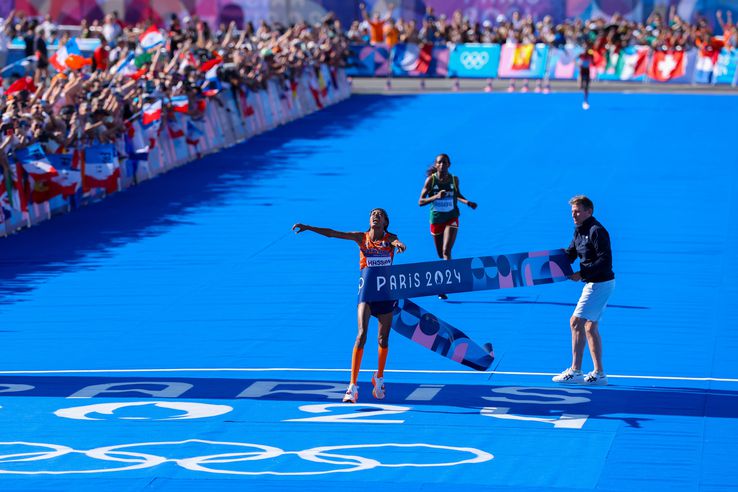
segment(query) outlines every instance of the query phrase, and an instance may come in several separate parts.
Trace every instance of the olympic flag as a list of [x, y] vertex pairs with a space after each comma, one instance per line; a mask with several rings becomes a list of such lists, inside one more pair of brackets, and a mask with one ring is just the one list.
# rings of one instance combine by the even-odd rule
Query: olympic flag
[[498, 74], [498, 68], [500, 57], [500, 45], [496, 44], [457, 44], [451, 51], [449, 60], [448, 71], [448, 75], [452, 77], [491, 78], [496, 78]]

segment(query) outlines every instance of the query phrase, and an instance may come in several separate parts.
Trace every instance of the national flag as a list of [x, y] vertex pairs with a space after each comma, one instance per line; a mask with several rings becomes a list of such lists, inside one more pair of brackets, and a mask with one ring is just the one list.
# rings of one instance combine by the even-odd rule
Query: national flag
[[5, 175], [1, 166], [0, 169], [0, 218], [2, 222], [7, 221], [12, 218], [13, 210], [21, 212], [20, 201], [17, 194], [17, 190], [14, 189], [13, 178], [11, 174]]
[[204, 132], [190, 119], [187, 120], [187, 125], [186, 142], [190, 145], [196, 146], [204, 135]]
[[179, 123], [176, 118], [171, 118], [167, 120], [167, 128], [170, 138], [174, 139], [181, 138], [186, 134]]
[[248, 89], [244, 88], [238, 92], [240, 100], [242, 113], [246, 118], [255, 114], [255, 110], [253, 106], [249, 104], [248, 99]]
[[684, 76], [686, 72], [686, 63], [684, 51], [670, 50], [666, 51], [655, 51], [648, 69], [648, 77], [657, 81], [664, 82]]
[[298, 96], [298, 88], [299, 84], [298, 84], [297, 80], [290, 80], [290, 86], [292, 94], [293, 99], [296, 99]]
[[[433, 45], [426, 42], [421, 48], [421, 58], [423, 55], [423, 51], [425, 50], [426, 46], [430, 46], [430, 49], [428, 50], [427, 63], [424, 70], [420, 73], [426, 74], [429, 67], [432, 55], [432, 51]], [[336, 67], [332, 66], [329, 66], [329, 71], [332, 85], [334, 89], [338, 89], [338, 76]], [[420, 62], [420, 56], [419, 59]], [[418, 64], [421, 65], [421, 63]]]
[[59, 174], [49, 181], [51, 187], [59, 191], [59, 193], [66, 197], [74, 195], [80, 187], [82, 181], [80, 168], [75, 168], [76, 162], [75, 153], [69, 153], [67, 154], [49, 154], [48, 159], [57, 170]]
[[596, 71], [604, 71], [607, 65], [607, 50], [603, 47], [599, 49], [589, 49], [592, 56], [592, 68]]
[[46, 202], [57, 196], [62, 195], [61, 190], [57, 187], [52, 186], [52, 182], [49, 180], [35, 180], [31, 178], [30, 202], [38, 204]]
[[213, 52], [213, 58], [207, 60], [202, 63], [199, 67], [199, 71], [203, 72], [207, 72], [218, 65], [222, 63], [223, 59], [217, 52]]
[[216, 95], [222, 88], [220, 81], [217, 75], [217, 65], [209, 69], [205, 76], [206, 80], [202, 85], [203, 95], [210, 97]]
[[619, 47], [615, 48], [611, 48], [605, 52], [606, 64], [603, 72], [606, 74], [615, 74], [617, 65], [620, 58], [620, 48]]
[[170, 99], [171, 105], [174, 112], [184, 113], [188, 113], [189, 109], [189, 101], [187, 95], [178, 95], [180, 96], [175, 96]]
[[649, 48], [640, 46], [638, 47], [629, 47], [621, 50], [614, 68], [614, 74], [621, 80], [633, 80], [646, 75], [647, 69], [647, 63]]
[[318, 86], [322, 97], [327, 97], [328, 93], [328, 89], [327, 85], [323, 76], [322, 69], [321, 71], [320, 66], [317, 71]]
[[153, 102], [149, 103], [144, 103], [143, 107], [142, 124], [145, 128], [155, 127], [158, 128], [160, 124], [162, 109], [162, 101], [158, 99]]
[[94, 188], [104, 188], [107, 193], [112, 193], [118, 190], [118, 182], [120, 175], [120, 171], [115, 146], [111, 144], [101, 144], [87, 147], [84, 151], [83, 183], [83, 191], [87, 192]]
[[140, 35], [139, 39], [139, 43], [143, 50], [147, 51], [164, 43], [164, 37], [155, 25], [151, 25], [144, 33]]
[[0, 167], [0, 175], [2, 183], [6, 191], [3, 198], [2, 190], [0, 192], [0, 199], [6, 209], [15, 210], [19, 212], [24, 213], [28, 211], [27, 204], [27, 195], [25, 191], [22, 177], [23, 173], [22, 167], [18, 162], [16, 165], [9, 168], [10, 172], [6, 175], [2, 172], [2, 167]]
[[132, 135], [124, 135], [124, 147], [127, 155], [126, 164], [127, 175], [135, 178], [137, 173], [139, 162], [148, 160], [149, 152], [149, 147], [145, 146], [139, 149], [135, 149]]
[[511, 69], [514, 70], [526, 70], [530, 69], [531, 62], [534, 46], [533, 44], [520, 44], [515, 47]]
[[58, 171], [50, 163], [39, 143], [35, 143], [25, 148], [16, 150], [16, 158], [23, 168], [33, 179], [37, 181], [50, 179], [58, 175]]
[[188, 51], [180, 53], [179, 58], [181, 59], [178, 70], [180, 73], [184, 73], [186, 67], [191, 66], [193, 67], [197, 66], [197, 63], [192, 52], [188, 50]]
[[25, 76], [20, 78], [14, 82], [9, 86], [5, 92], [5, 94], [9, 96], [21, 91], [26, 90], [34, 94], [37, 88], [33, 82], [33, 78], [29, 76]]
[[146, 73], [147, 69], [145, 65], [151, 61], [152, 57], [151, 53], [144, 53], [137, 56], [133, 53], [129, 53], [120, 63], [116, 64], [112, 70], [114, 74], [121, 74], [132, 78], [136, 80]]
[[62, 46], [50, 57], [49, 61], [58, 71], [62, 72], [69, 68], [73, 70], [78, 70], [87, 65], [91, 65], [91, 59], [83, 56], [75, 37], [73, 37]]
[[695, 82], [700, 83], [710, 83], [722, 49], [725, 43], [721, 38], [713, 37], [710, 41], [705, 43], [701, 46], [697, 57], [695, 69]]
[[316, 105], [318, 109], [322, 109], [324, 107], [321, 99], [321, 95], [319, 87], [317, 81], [317, 77], [312, 77], [308, 83], [308, 87], [315, 101]]

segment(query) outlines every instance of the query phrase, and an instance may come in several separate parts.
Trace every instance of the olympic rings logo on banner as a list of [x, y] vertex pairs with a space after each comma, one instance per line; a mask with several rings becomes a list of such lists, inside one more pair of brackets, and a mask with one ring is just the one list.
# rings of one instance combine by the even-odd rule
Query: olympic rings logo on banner
[[464, 51], [461, 55], [460, 59], [463, 66], [467, 69], [471, 69], [478, 70], [484, 67], [489, 61], [489, 54], [486, 52], [468, 51]]
[[[355, 444], [315, 447], [299, 451], [286, 451], [277, 447], [251, 443], [225, 442], [192, 439], [181, 441], [135, 443], [100, 447], [88, 450], [77, 450], [64, 445], [24, 442], [0, 442], [0, 474], [33, 475], [57, 475], [119, 472], [151, 468], [167, 462], [174, 463], [187, 470], [211, 473], [252, 476], [263, 475], [286, 476], [301, 476], [362, 471], [382, 467], [392, 468], [409, 467], [443, 467], [487, 462], [495, 458], [492, 454], [473, 448], [417, 443], [403, 444], [397, 443]], [[423, 448], [469, 454], [468, 458], [455, 461], [420, 463], [383, 463], [376, 459], [360, 456], [353, 452], [349, 454], [335, 453], [342, 450], [372, 448]], [[276, 471], [268, 469], [258, 470], [228, 470], [223, 464], [265, 461], [293, 454], [304, 461], [338, 466], [334, 469], [311, 471]], [[229, 452], [182, 458], [171, 458], [132, 450], [132, 448], [187, 445], [200, 444], [237, 448]], [[76, 454], [108, 463], [123, 463], [113, 468], [59, 469], [59, 465], [37, 470], [27, 470], [29, 462], [44, 462]], [[24, 447], [37, 448], [8, 454], [2, 453], [2, 447]], [[10, 470], [9, 463], [22, 463], [23, 469]]]

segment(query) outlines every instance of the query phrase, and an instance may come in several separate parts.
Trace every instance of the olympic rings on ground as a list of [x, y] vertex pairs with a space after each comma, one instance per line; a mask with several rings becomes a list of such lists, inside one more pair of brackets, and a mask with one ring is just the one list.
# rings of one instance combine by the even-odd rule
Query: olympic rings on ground
[[[24, 442], [0, 442], [0, 450], [3, 446], [46, 448], [50, 450], [18, 452], [0, 455], [0, 474], [44, 475], [84, 474], [116, 472], [150, 468], [169, 461], [189, 470], [210, 473], [253, 476], [260, 475], [291, 476], [354, 472], [381, 467], [395, 468], [402, 467], [436, 467], [487, 462], [495, 457], [491, 454], [474, 448], [449, 446], [421, 443], [399, 443], [355, 444], [315, 447], [299, 451], [286, 451], [277, 447], [252, 443], [224, 442], [194, 439], [180, 441], [150, 442], [124, 444], [100, 447], [88, 450], [77, 450], [67, 446], [52, 444]], [[333, 452], [348, 449], [386, 448], [426, 448], [471, 454], [471, 458], [455, 461], [428, 463], [383, 463], [376, 459], [350, 454], [342, 454]], [[338, 468], [314, 471], [248, 470], [232, 470], [210, 467], [209, 465], [260, 461], [292, 455], [305, 461], [339, 466]], [[115, 468], [76, 469], [62, 470], [58, 469], [30, 470], [25, 467], [15, 470], [7, 469], [9, 464], [47, 461], [75, 454], [98, 460], [123, 463], [129, 465]], [[183, 458], [177, 458], [132, 451], [131, 448], [142, 447], [187, 445], [198, 444], [252, 449], [233, 452]]]

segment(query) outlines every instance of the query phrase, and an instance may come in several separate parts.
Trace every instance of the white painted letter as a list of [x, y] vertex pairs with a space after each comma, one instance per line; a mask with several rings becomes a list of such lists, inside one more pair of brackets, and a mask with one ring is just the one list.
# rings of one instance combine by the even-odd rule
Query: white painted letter
[[[237, 396], [237, 398], [257, 398], [279, 394], [286, 394], [303, 395], [310, 394], [323, 396], [328, 399], [341, 400], [345, 391], [345, 384], [339, 383], [331, 383], [296, 381], [258, 381], [253, 383]], [[309, 388], [307, 389], [295, 389], [294, 386]], [[282, 385], [283, 389], [276, 389]]]
[[[491, 389], [495, 393], [506, 394], [514, 396], [525, 397], [537, 397], [540, 399], [513, 399], [505, 397], [481, 397], [487, 400], [511, 403], [522, 403], [546, 405], [563, 404], [567, 405], [590, 402], [590, 399], [585, 397], [571, 397], [562, 395], [546, 393], [550, 391], [559, 391], [571, 394], [591, 394], [591, 391], [583, 389], [557, 388], [541, 387], [502, 387]], [[540, 393], [533, 390], [545, 390], [546, 392]]]
[[[163, 398], [175, 398], [180, 396], [192, 387], [192, 384], [177, 382], [163, 382], [141, 381], [135, 382], [112, 383], [88, 386], [78, 391], [68, 398], [89, 398], [122, 393], [129, 393], [133, 392], [148, 395], [152, 397]], [[150, 386], [160, 387], [162, 389], [146, 389]]]

